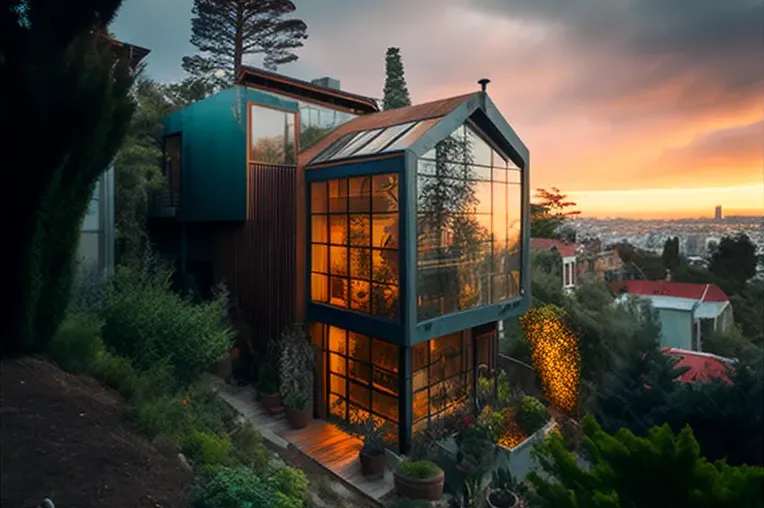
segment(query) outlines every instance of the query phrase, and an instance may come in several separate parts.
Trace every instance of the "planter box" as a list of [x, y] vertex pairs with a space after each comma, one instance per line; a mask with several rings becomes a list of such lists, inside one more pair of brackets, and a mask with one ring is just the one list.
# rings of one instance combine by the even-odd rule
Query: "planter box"
[[[531, 471], [535, 469], [536, 465], [531, 455], [531, 451], [534, 444], [543, 440], [544, 436], [555, 427], [555, 423], [550, 420], [547, 424], [514, 448], [510, 449], [500, 445], [496, 445], [496, 461], [493, 469], [508, 468], [517, 479], [522, 479]], [[465, 478], [464, 474], [455, 467], [458, 448], [455, 440], [452, 435], [439, 443], [440, 457], [435, 462], [444, 470], [446, 490], [450, 493], [457, 493], [462, 491]]]

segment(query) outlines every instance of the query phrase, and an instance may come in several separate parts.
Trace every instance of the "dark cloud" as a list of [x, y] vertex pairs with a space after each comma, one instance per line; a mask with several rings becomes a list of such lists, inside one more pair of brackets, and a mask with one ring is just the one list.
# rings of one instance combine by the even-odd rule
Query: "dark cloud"
[[662, 155], [660, 161], [668, 163], [675, 162], [694, 166], [705, 165], [728, 165], [757, 159], [762, 162], [762, 169], [764, 169], [764, 120], [753, 124], [719, 130], [699, 136], [686, 146], [669, 150]]
[[557, 28], [558, 41], [577, 54], [574, 63], [580, 66], [579, 79], [569, 89], [570, 98], [586, 102], [604, 101], [614, 116], [619, 114], [611, 99], [637, 98], [644, 89], [669, 84], [684, 91], [684, 97], [673, 105], [679, 109], [694, 109], [705, 107], [707, 102], [721, 102], [733, 99], [733, 94], [749, 96], [758, 91], [760, 98], [764, 93], [764, 0], [472, 0], [475, 7], [515, 19], [523, 19], [546, 23]]

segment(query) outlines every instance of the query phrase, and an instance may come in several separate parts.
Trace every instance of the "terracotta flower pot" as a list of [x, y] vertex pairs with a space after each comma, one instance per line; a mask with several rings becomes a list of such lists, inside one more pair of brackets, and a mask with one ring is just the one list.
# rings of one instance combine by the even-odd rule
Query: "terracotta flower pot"
[[444, 473], [441, 469], [436, 475], [430, 478], [415, 478], [403, 475], [396, 471], [394, 473], [394, 483], [397, 494], [403, 497], [414, 499], [421, 499], [433, 501], [440, 500], [443, 495], [445, 477]]
[[523, 504], [518, 496], [514, 493], [510, 491], [505, 491], [491, 490], [489, 487], [486, 491], [486, 505], [490, 508], [523, 508]]
[[287, 407], [285, 410], [286, 419], [293, 429], [301, 429], [307, 427], [311, 417], [309, 410], [302, 410], [294, 409]]
[[274, 394], [261, 394], [260, 401], [262, 405], [268, 413], [272, 414], [276, 414], [281, 412], [284, 410], [281, 396], [278, 392]]
[[362, 473], [364, 477], [371, 480], [383, 478], [387, 464], [387, 457], [384, 453], [374, 456], [361, 453], [359, 455]]

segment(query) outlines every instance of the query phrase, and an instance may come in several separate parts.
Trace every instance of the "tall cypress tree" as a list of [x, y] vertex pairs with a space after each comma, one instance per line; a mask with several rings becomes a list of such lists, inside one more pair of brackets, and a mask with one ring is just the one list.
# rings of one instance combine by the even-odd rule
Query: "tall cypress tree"
[[191, 43], [199, 49], [201, 54], [184, 57], [182, 65], [185, 70], [196, 77], [218, 86], [228, 86], [232, 83], [246, 55], [260, 54], [264, 55], [264, 67], [274, 71], [278, 66], [299, 59], [294, 50], [302, 46], [307, 36], [307, 26], [301, 19], [286, 18], [297, 9], [291, 0], [194, 0]]
[[404, 70], [399, 48], [389, 47], [386, 53], [386, 79], [384, 89], [383, 109], [387, 110], [411, 106], [411, 101], [404, 74]]
[[132, 79], [126, 60], [115, 65], [114, 54], [105, 29], [120, 6], [122, 0], [85, 0], [74, 2], [53, 2], [41, 0], [12, 0], [0, 10], [0, 127], [5, 181], [0, 189], [4, 223], [4, 249], [9, 256], [6, 293], [10, 296], [0, 331], [3, 353], [40, 352], [55, 332], [64, 314], [70, 293], [74, 270], [74, 257], [80, 238], [80, 227], [91, 197], [94, 184], [113, 158], [126, 132], [134, 107], [129, 95]]

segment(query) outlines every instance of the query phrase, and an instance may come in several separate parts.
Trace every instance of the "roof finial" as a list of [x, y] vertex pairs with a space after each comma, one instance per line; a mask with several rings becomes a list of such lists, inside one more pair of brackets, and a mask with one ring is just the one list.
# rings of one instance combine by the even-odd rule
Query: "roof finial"
[[481, 88], [482, 92], [486, 92], [487, 86], [490, 82], [491, 80], [487, 78], [483, 78], [478, 81], [478, 84], [482, 85], [481, 86]]

